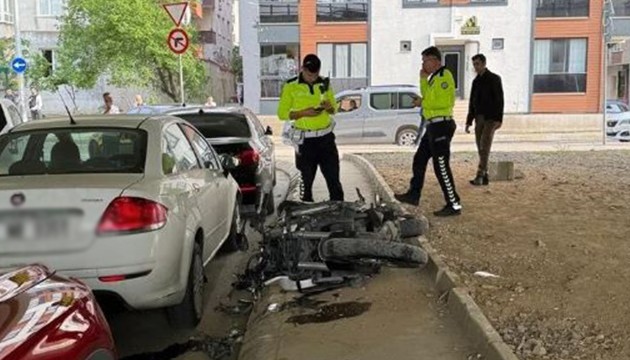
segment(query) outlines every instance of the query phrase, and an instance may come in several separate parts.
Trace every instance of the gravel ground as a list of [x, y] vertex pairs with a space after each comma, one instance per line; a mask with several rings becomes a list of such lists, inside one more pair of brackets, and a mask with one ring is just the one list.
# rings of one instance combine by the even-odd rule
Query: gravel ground
[[[444, 201], [431, 168], [428, 172], [421, 207], [409, 209], [427, 214], [433, 226], [428, 237], [449, 266], [458, 273], [476, 301], [506, 341], [521, 359], [573, 360], [577, 359], [630, 360], [630, 268], [630, 151], [567, 152], [558, 151], [545, 153], [494, 153], [491, 160], [513, 161], [517, 170], [523, 172], [525, 178], [509, 182], [493, 182], [487, 187], [474, 187], [467, 183], [474, 176], [477, 158], [473, 153], [458, 153], [453, 155], [452, 164], [457, 186], [464, 208], [462, 216], [446, 219], [438, 219], [429, 214], [443, 206]], [[365, 155], [380, 171], [395, 192], [405, 192], [409, 180], [412, 154], [385, 153]], [[499, 278], [486, 278], [473, 275], [479, 270], [495, 274]]]

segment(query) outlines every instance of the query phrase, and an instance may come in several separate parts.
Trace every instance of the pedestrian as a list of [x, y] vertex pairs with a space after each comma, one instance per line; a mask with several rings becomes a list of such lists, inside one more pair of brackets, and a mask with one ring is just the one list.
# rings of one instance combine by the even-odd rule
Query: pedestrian
[[339, 156], [333, 131], [334, 123], [331, 115], [335, 114], [335, 97], [328, 78], [320, 78], [321, 61], [315, 54], [309, 54], [304, 58], [302, 67], [298, 76], [288, 80], [283, 86], [279, 102], [277, 114], [280, 120], [285, 121], [293, 120], [294, 124], [289, 131], [290, 137], [296, 151], [296, 167], [301, 172], [304, 189], [301, 201], [314, 202], [312, 188], [318, 167], [321, 171], [326, 181], [331, 201], [344, 201], [344, 194], [340, 180], [340, 169]]
[[104, 105], [104, 110], [103, 114], [106, 115], [112, 115], [119, 114], [120, 110], [117, 106], [113, 104], [113, 98], [109, 92], [105, 92], [103, 95]]
[[489, 184], [488, 173], [488, 162], [495, 131], [499, 129], [502, 125], [504, 110], [504, 98], [501, 77], [487, 69], [486, 64], [486, 57], [482, 54], [478, 54], [472, 57], [473, 66], [477, 75], [473, 82], [471, 92], [469, 106], [465, 129], [467, 133], [470, 133], [470, 127], [475, 121], [475, 135], [477, 148], [479, 157], [479, 161], [476, 176], [470, 183], [476, 186]]
[[4, 98], [11, 101], [13, 104], [18, 105], [18, 95], [15, 93], [14, 93], [12, 89], [8, 88], [9, 89], [6, 89]]
[[37, 120], [41, 118], [42, 114], [43, 103], [41, 95], [36, 88], [31, 88], [31, 94], [28, 103], [31, 114], [32, 120]]
[[135, 97], [134, 103], [134, 107], [139, 108], [145, 106], [145, 104], [142, 95], [138, 94]]
[[450, 144], [456, 129], [456, 125], [453, 119], [453, 111], [455, 100], [455, 84], [452, 74], [441, 62], [441, 53], [437, 47], [432, 46], [422, 51], [422, 68], [420, 74], [420, 81], [421, 97], [414, 99], [414, 105], [422, 107], [422, 117], [427, 121], [426, 130], [420, 141], [420, 145], [413, 159], [413, 173], [408, 191], [402, 194], [394, 194], [398, 201], [418, 206], [420, 201], [425, 178], [426, 169], [429, 159], [433, 159], [434, 171], [439, 183], [446, 202], [446, 206], [433, 214], [441, 217], [459, 215], [462, 209], [450, 166]]
[[206, 107], [217, 107], [217, 105], [212, 96], [209, 96], [205, 104]]

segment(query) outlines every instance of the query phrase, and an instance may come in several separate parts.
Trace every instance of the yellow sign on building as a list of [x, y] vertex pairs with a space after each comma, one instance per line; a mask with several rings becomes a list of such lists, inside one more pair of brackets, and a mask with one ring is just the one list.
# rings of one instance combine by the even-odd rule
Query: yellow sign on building
[[476, 35], [480, 34], [480, 27], [477, 20], [476, 16], [471, 16], [465, 23], [461, 28], [461, 34], [464, 35]]

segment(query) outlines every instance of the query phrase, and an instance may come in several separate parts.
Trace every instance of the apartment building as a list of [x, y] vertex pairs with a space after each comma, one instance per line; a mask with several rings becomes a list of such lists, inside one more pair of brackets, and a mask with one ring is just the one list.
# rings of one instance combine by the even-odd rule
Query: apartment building
[[603, 0], [566, 0], [562, 1], [538, 0], [534, 41], [534, 62], [532, 104], [531, 112], [538, 113], [572, 112], [577, 113], [598, 113], [603, 108], [602, 99], [603, 86], [602, 82], [603, 58], [604, 51], [602, 22]]
[[371, 84], [378, 85], [393, 83], [417, 84], [421, 61], [421, 51], [433, 44], [442, 50], [445, 65], [450, 69], [455, 78], [458, 99], [468, 98], [475, 74], [470, 60], [476, 53], [484, 53], [487, 58], [489, 70], [504, 75], [504, 90], [506, 94], [506, 112], [527, 112], [529, 108], [531, 61], [533, 26], [532, 16], [533, 8], [530, 1], [507, 0], [430, 1], [404, 0], [395, 7], [389, 0], [371, 0], [371, 45], [374, 50], [371, 59]]
[[254, 0], [240, 3], [240, 46], [244, 70], [244, 104], [257, 112], [265, 114], [275, 113], [282, 84], [299, 72], [301, 58], [310, 53], [317, 53], [323, 60], [322, 74], [331, 77], [333, 87], [337, 90], [368, 85], [368, 1], [294, 0]]
[[[201, 46], [197, 51], [198, 56], [207, 66], [212, 89], [208, 96], [212, 95], [218, 103], [229, 102], [236, 93], [234, 78], [230, 66], [230, 62], [233, 45], [234, 14], [231, 0], [191, 0], [189, 17], [200, 33]], [[59, 35], [59, 18], [65, 10], [66, 0], [19, 0], [20, 29], [23, 39], [29, 43], [29, 52], [40, 52], [51, 62], [54, 72]], [[109, 85], [103, 76], [93, 89], [78, 91], [76, 101], [80, 110], [86, 112], [95, 112], [102, 104], [102, 93], [107, 91], [113, 94], [116, 104], [123, 109], [129, 109], [133, 104], [134, 95], [138, 93], [146, 95], [150, 93], [149, 89], [117, 88]], [[13, 0], [0, 0], [0, 37], [13, 37]], [[44, 114], [61, 114], [65, 111], [58, 95], [43, 91]]]
[[234, 31], [235, 17], [233, 0], [204, 0], [193, 2], [194, 22], [200, 33], [201, 47], [199, 55], [206, 65], [212, 91], [208, 96], [213, 96], [215, 101], [219, 104], [234, 101], [233, 97], [236, 95], [235, 78], [231, 68], [232, 50], [234, 46]]
[[469, 58], [480, 52], [487, 56], [489, 69], [503, 76], [506, 96], [506, 111], [513, 113], [596, 113], [601, 109], [602, 73], [602, 30], [601, 25], [603, 0], [303, 0], [254, 0], [241, 7], [241, 51], [244, 56], [245, 104], [259, 113], [274, 114], [282, 81], [294, 76], [299, 69], [299, 60], [307, 53], [317, 53], [323, 60], [323, 75], [330, 76], [337, 91], [357, 86], [395, 84], [417, 84], [421, 59], [421, 50], [432, 45], [438, 46], [444, 53], [444, 61], [456, 78], [458, 98], [466, 101], [475, 74]]
[[13, 0], [0, 0], [0, 39], [7, 38], [13, 36], [13, 30], [14, 16], [15, 12], [13, 7], [14, 3]]
[[626, 0], [606, 0], [604, 8], [607, 12], [609, 36], [607, 47], [607, 64], [606, 95], [608, 99], [615, 99], [630, 103], [630, 86], [628, 83], [630, 75], [630, 1]]

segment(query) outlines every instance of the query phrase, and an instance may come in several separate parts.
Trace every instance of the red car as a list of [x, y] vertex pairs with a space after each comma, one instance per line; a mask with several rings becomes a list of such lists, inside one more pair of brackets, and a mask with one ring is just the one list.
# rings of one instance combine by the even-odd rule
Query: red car
[[62, 359], [85, 360], [110, 360], [117, 359], [114, 343], [109, 327], [102, 312], [89, 288], [79, 281], [58, 276], [42, 265], [33, 265], [0, 275], [0, 360], [43, 360]]

